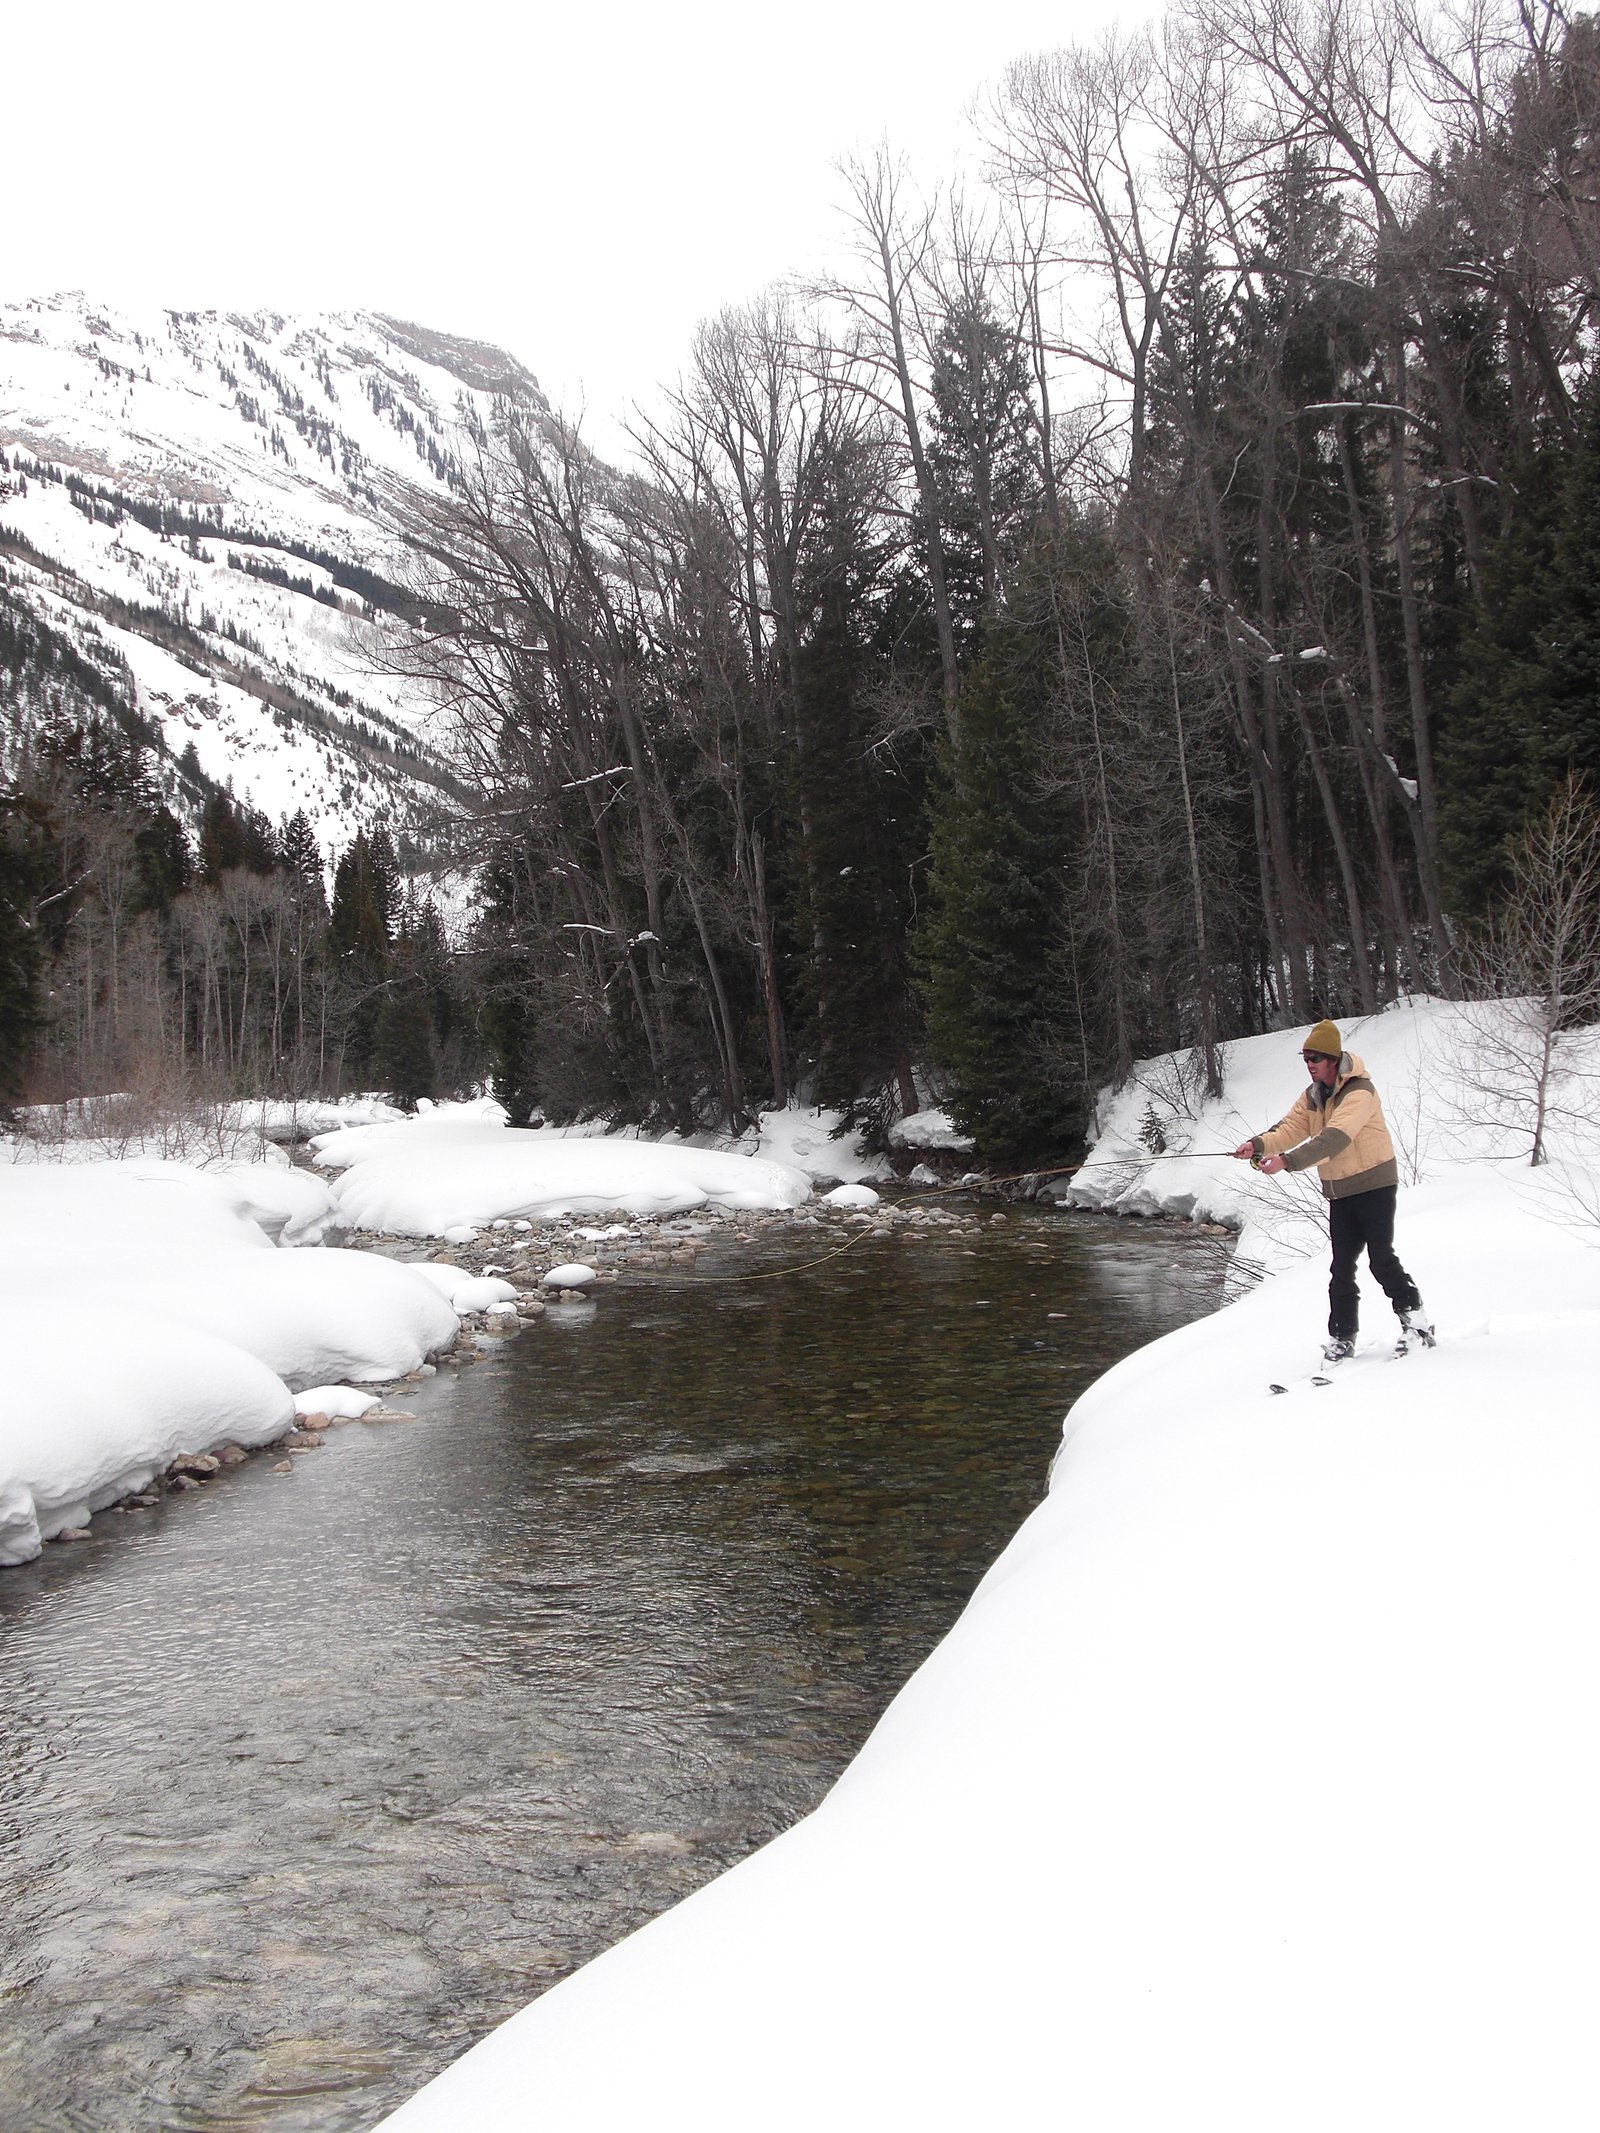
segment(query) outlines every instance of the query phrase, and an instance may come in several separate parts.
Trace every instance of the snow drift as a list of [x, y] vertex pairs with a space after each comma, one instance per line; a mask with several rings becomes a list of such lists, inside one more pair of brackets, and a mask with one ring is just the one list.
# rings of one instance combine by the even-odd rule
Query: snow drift
[[621, 1209], [635, 1215], [674, 1214], [709, 1204], [743, 1211], [796, 1207], [809, 1197], [810, 1186], [800, 1171], [767, 1159], [668, 1142], [564, 1134], [552, 1129], [512, 1129], [498, 1123], [427, 1115], [414, 1120], [346, 1129], [312, 1139], [318, 1163], [340, 1172], [332, 1188], [344, 1220], [355, 1227], [426, 1237], [506, 1218], [538, 1218]]
[[353, 1251], [293, 1249], [316, 1244], [337, 1217], [334, 1199], [316, 1177], [260, 1163], [197, 1171], [178, 1164], [143, 1160], [0, 1166], [0, 1339], [7, 1357], [7, 1392], [0, 1414], [0, 1566], [28, 1560], [46, 1540], [152, 1479], [178, 1452], [269, 1442], [293, 1423], [293, 1388], [343, 1378], [382, 1380], [402, 1374], [452, 1338], [460, 1321], [442, 1289], [415, 1269]]

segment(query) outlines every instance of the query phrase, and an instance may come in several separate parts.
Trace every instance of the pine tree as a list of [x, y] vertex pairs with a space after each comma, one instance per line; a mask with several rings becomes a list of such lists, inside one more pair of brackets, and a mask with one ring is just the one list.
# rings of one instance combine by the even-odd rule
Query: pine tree
[[1579, 395], [1577, 435], [1571, 441], [1552, 431], [1505, 485], [1508, 497], [1504, 529], [1491, 555], [1479, 612], [1468, 634], [1444, 749], [1441, 780], [1445, 806], [1440, 842], [1456, 907], [1467, 917], [1483, 915], [1507, 882], [1511, 849], [1566, 776], [1600, 774], [1600, 627], [1594, 590], [1600, 582], [1600, 372], [1597, 367]]
[[401, 1109], [412, 1113], [421, 1099], [435, 1097], [439, 1094], [439, 1060], [434, 1028], [425, 991], [413, 977], [395, 980], [386, 992], [377, 1013], [372, 1040], [372, 1069], [374, 1077]]
[[384, 880], [374, 862], [373, 846], [361, 830], [337, 862], [327, 936], [328, 952], [339, 977], [344, 1006], [346, 1071], [362, 1080], [373, 1064], [385, 982], [390, 971], [392, 885]]
[[142, 908], [162, 914], [169, 912], [176, 898], [187, 888], [193, 868], [189, 844], [179, 821], [164, 803], [158, 803], [140, 821], [134, 833], [134, 845], [142, 883]]
[[373, 849], [364, 830], [359, 832], [336, 864], [329, 928], [330, 950], [362, 978], [377, 979], [388, 966], [392, 888], [382, 880], [375, 865]]
[[1554, 750], [1549, 644], [1567, 640], [1560, 619], [1560, 578], [1556, 565], [1565, 470], [1562, 446], [1551, 440], [1537, 458], [1518, 471], [1513, 512], [1490, 558], [1481, 606], [1469, 632], [1441, 749], [1441, 860], [1446, 886], [1456, 912], [1472, 918], [1483, 914], [1506, 879], [1509, 852], [1521, 826], [1551, 783]]
[[248, 830], [242, 815], [227, 791], [216, 789], [207, 795], [201, 813], [197, 872], [200, 880], [207, 887], [216, 887], [226, 872], [246, 867], [249, 848]]
[[284, 869], [315, 904], [324, 905], [326, 896], [323, 857], [319, 843], [304, 811], [299, 810], [283, 824], [279, 839], [279, 848]]
[[930, 915], [917, 943], [927, 1003], [929, 1050], [949, 1078], [951, 1111], [986, 1163], [1028, 1162], [1071, 1146], [1082, 1132], [1086, 1098], [1081, 1077], [1065, 1067], [1071, 989], [1065, 972], [1067, 831], [1060, 804], [1042, 790], [1038, 744], [1042, 691], [1049, 686], [1039, 645], [1025, 636], [1002, 632], [970, 675], [962, 697], [959, 740], [946, 756], [947, 777], [935, 809]]
[[903, 956], [903, 925], [893, 878], [911, 796], [903, 789], [897, 796], [869, 754], [859, 695], [860, 654], [849, 624], [842, 579], [831, 591], [820, 621], [796, 661], [799, 768], [809, 851], [808, 900], [812, 942], [808, 971], [812, 992], [812, 1030], [818, 1102], [848, 1112], [896, 1079], [907, 1050], [908, 998]]
[[381, 823], [375, 830], [370, 841], [370, 861], [373, 898], [386, 936], [392, 938], [400, 919], [403, 887], [398, 861], [391, 835], [387, 827]]
[[1556, 612], [1545, 633], [1545, 653], [1550, 682], [1550, 718], [1546, 756], [1551, 788], [1570, 775], [1600, 780], [1600, 542], [1600, 368], [1597, 364], [1580, 395], [1578, 434], [1566, 460], [1554, 562]]
[[12, 786], [0, 792], [0, 1110], [23, 1094], [28, 1051], [41, 1025], [42, 942], [33, 915], [33, 903], [41, 892], [47, 869], [47, 837], [38, 811]]
[[931, 381], [933, 408], [929, 431], [929, 457], [937, 481], [946, 582], [960, 649], [969, 651], [1015, 560], [1019, 541], [1037, 509], [1038, 489], [1031, 449], [1033, 414], [1027, 364], [1020, 341], [1003, 330], [986, 303], [974, 302], [952, 309], [937, 335]]

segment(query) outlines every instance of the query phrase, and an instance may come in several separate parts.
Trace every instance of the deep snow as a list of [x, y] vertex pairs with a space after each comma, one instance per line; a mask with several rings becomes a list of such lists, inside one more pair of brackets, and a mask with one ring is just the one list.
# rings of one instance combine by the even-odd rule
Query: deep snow
[[[455, 1338], [461, 1314], [510, 1305], [519, 1293], [510, 1281], [443, 1263], [409, 1264], [327, 1242], [349, 1226], [421, 1236], [473, 1236], [475, 1223], [622, 1207], [644, 1217], [714, 1204], [740, 1210], [796, 1207], [810, 1196], [808, 1176], [766, 1156], [587, 1134], [512, 1132], [493, 1102], [431, 1106], [416, 1120], [363, 1100], [326, 1108], [319, 1152], [333, 1183], [292, 1167], [262, 1136], [295, 1125], [276, 1106], [234, 1106], [197, 1136], [214, 1151], [230, 1151], [254, 1132], [260, 1160], [223, 1154], [204, 1167], [143, 1154], [111, 1155], [105, 1106], [30, 1124], [46, 1138], [0, 1141], [0, 1342], [9, 1361], [0, 1425], [0, 1567], [31, 1559], [44, 1542], [154, 1479], [177, 1454], [273, 1441], [301, 1414], [363, 1412], [359, 1386], [398, 1379]], [[772, 1138], [792, 1148], [828, 1140], [827, 1119], [800, 1112], [773, 1121]], [[558, 1287], [587, 1285], [594, 1273], [572, 1262], [546, 1276]], [[848, 1167], [861, 1167], [853, 1142], [828, 1144]]]
[[340, 1379], [383, 1381], [402, 1374], [454, 1337], [459, 1318], [439, 1286], [411, 1267], [363, 1252], [318, 1247], [337, 1217], [332, 1197], [317, 1178], [278, 1165], [227, 1163], [207, 1171], [146, 1158], [64, 1164], [0, 1164], [0, 1350], [6, 1357], [6, 1398], [0, 1414], [0, 1566], [30, 1559], [44, 1541], [153, 1479], [177, 1453], [269, 1442], [294, 1423], [293, 1388]]
[[437, 1107], [418, 1119], [350, 1128], [312, 1137], [317, 1162], [338, 1172], [332, 1189], [345, 1220], [353, 1226], [411, 1236], [466, 1234], [493, 1220], [622, 1210], [634, 1215], [671, 1215], [709, 1204], [749, 1210], [793, 1208], [810, 1196], [809, 1179], [794, 1167], [760, 1156], [732, 1153], [670, 1141], [657, 1142], [507, 1126], [497, 1106]]
[[1593, 1153], [1567, 1142], [1564, 1163], [1534, 1172], [1510, 1160], [1512, 1130], [1461, 1114], [1457, 1013], [1423, 1002], [1345, 1033], [1374, 1069], [1405, 1151], [1398, 1240], [1441, 1329], [1437, 1350], [1386, 1360], [1394, 1320], [1369, 1283], [1364, 1348], [1326, 1390], [1304, 1383], [1325, 1320], [1325, 1253], [1315, 1209], [1277, 1220], [1300, 1187], [1229, 1162], [1146, 1168], [1137, 1128], [1154, 1106], [1172, 1149], [1228, 1147], [1286, 1111], [1300, 1084], [1297, 1031], [1232, 1048], [1221, 1101], [1162, 1103], [1178, 1063], [1154, 1062], [1113, 1102], [1078, 1195], [1246, 1217], [1250, 1263], [1271, 1275], [1220, 1313], [1156, 1342], [1104, 1375], [1071, 1412], [1049, 1493], [815, 1815], [513, 2017], [385, 2122], [386, 2133], [604, 2133], [629, 2128], [1082, 2126], [1107, 2129], [1579, 2128], [1600, 2116], [1592, 2027], [1600, 1976], [1600, 1712], [1589, 1689], [1600, 1655], [1600, 1221]]

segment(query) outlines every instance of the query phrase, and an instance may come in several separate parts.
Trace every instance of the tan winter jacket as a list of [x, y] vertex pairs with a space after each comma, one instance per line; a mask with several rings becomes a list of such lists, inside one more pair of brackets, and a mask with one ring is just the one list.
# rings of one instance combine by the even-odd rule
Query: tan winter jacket
[[1276, 1126], [1251, 1140], [1256, 1161], [1269, 1154], [1285, 1154], [1285, 1167], [1293, 1172], [1317, 1165], [1325, 1198], [1337, 1199], [1398, 1184], [1398, 1169], [1378, 1094], [1359, 1057], [1346, 1052], [1341, 1055], [1334, 1087], [1326, 1092], [1315, 1082]]

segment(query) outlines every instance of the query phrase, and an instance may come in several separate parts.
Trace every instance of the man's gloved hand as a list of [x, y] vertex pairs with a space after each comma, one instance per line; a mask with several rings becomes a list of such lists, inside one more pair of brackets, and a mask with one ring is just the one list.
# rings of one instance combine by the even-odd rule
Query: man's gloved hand
[[1268, 1155], [1257, 1161], [1254, 1152], [1255, 1144], [1253, 1140], [1246, 1140], [1233, 1151], [1235, 1158], [1249, 1161], [1261, 1172], [1269, 1175], [1274, 1174], [1286, 1168], [1284, 1158], [1277, 1154]]

